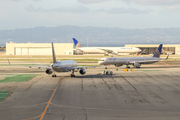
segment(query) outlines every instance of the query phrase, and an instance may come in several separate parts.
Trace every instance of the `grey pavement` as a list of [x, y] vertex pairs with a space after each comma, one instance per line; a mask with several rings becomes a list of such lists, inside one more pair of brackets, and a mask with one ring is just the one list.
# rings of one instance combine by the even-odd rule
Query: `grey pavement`
[[[113, 70], [113, 76], [98, 74], [103, 71], [103, 67], [94, 69], [87, 69], [87, 73], [83, 76], [77, 73], [75, 78], [68, 77], [70, 73], [58, 73], [58, 78], [52, 78], [51, 76], [44, 74], [43, 69], [39, 73], [44, 75], [38, 76], [27, 82], [15, 83], [0, 83], [0, 90], [5, 90], [12, 91], [12, 94], [5, 100], [0, 102], [0, 120], [16, 120], [27, 119], [39, 120], [49, 101], [57, 84], [58, 87], [43, 117], [43, 120], [180, 120], [180, 80], [179, 67], [172, 66], [158, 67], [145, 66], [137, 70], [133, 71], [124, 72], [122, 67], [117, 72], [115, 67], [109, 67], [107, 68]], [[22, 73], [36, 73], [35, 69], [25, 71], [26, 69]], [[11, 74], [16, 74], [21, 73], [19, 69]], [[58, 86], [58, 82], [61, 78], [63, 79]], [[8, 68], [4, 71], [4, 72], [8, 72]], [[3, 72], [1, 68], [0, 71]]]

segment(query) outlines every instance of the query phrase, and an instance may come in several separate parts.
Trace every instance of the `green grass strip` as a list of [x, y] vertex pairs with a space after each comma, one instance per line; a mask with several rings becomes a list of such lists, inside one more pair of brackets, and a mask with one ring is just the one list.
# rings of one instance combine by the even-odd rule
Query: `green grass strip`
[[21, 67], [26, 66], [24, 67], [31, 66], [43, 66], [43, 65], [46, 66], [51, 64], [40, 64], [42, 65], [37, 64], [10, 64], [12, 65], [6, 64], [0, 64], [0, 66], [23, 66]]
[[24, 82], [29, 80], [38, 75], [34, 74], [20, 74], [22, 75], [18, 75], [11, 77], [6, 77], [5, 79], [1, 80], [0, 79], [0, 83], [4, 83], [15, 82]]
[[[10, 61], [11, 63], [15, 61], [29, 62], [52, 62], [52, 59], [11, 59]], [[97, 62], [100, 60], [96, 59], [57, 59], [57, 61], [61, 60], [62, 61], [69, 60], [73, 60], [77, 62]], [[2, 59], [0, 59], [0, 61], [6, 61], [8, 60]]]
[[7, 97], [9, 94], [10, 96], [10, 92], [6, 91], [0, 91], [0, 101], [1, 101]]

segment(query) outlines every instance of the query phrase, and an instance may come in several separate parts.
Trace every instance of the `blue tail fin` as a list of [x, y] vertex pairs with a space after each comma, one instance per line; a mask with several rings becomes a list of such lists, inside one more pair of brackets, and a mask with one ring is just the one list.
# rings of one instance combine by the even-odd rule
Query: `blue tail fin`
[[76, 48], [79, 47], [84, 47], [74, 38], [73, 37], [73, 41]]
[[154, 57], [160, 57], [161, 51], [162, 53], [162, 48], [163, 44], [160, 44], [158, 48], [156, 50], [153, 56]]

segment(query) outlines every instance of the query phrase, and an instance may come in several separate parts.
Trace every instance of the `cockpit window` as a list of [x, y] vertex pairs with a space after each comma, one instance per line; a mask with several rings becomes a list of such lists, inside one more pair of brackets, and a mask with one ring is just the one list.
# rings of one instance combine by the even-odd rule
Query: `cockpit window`
[[104, 59], [99, 60], [102, 61], [104, 61]]

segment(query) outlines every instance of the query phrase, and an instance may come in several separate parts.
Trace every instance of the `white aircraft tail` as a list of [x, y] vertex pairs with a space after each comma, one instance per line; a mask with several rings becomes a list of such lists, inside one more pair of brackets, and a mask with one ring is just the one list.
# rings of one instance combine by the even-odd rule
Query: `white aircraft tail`
[[53, 59], [53, 63], [56, 63], [56, 59], [54, 47], [53, 42], [52, 43], [52, 53]]

